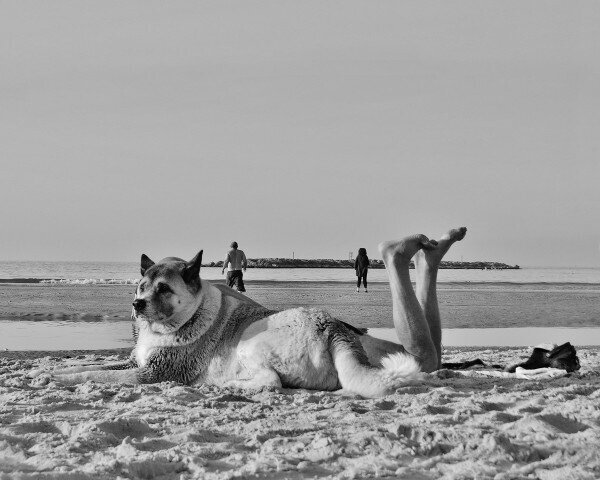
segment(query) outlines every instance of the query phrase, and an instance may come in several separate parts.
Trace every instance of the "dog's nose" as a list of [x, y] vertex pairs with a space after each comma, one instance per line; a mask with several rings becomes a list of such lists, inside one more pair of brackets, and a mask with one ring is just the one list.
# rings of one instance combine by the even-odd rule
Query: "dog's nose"
[[140, 311], [143, 310], [146, 304], [146, 301], [143, 299], [135, 299], [132, 304], [134, 308], [136, 311]]

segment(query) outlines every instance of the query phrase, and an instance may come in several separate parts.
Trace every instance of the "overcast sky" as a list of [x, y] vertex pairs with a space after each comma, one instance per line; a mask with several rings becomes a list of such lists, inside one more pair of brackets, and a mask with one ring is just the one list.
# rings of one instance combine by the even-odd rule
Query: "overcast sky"
[[375, 258], [379, 241], [418, 232], [436, 237], [449, 227], [467, 225], [470, 234], [451, 254], [449, 259], [488, 260], [531, 266], [600, 266], [600, 2], [454, 1], [197, 1], [3, 1], [0, 19], [0, 209], [0, 259], [87, 260], [137, 260], [143, 251], [155, 259], [172, 255], [190, 258], [202, 247], [207, 261], [221, 259], [233, 239], [252, 257], [345, 258], [362, 246]]

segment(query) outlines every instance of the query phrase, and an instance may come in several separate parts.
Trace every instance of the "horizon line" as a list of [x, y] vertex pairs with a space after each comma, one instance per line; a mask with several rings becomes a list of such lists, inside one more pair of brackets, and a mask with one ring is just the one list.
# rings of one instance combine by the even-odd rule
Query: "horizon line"
[[[503, 263], [510, 266], [518, 266], [521, 268], [570, 268], [593, 269], [599, 269], [600, 265], [591, 266], [573, 265], [529, 265], [523, 264], [502, 262], [494, 260], [464, 260], [445, 260], [449, 262], [475, 263], [480, 262], [493, 263]], [[18, 262], [61, 263], [113, 263], [138, 264], [140, 261], [122, 260], [51, 260], [29, 259], [25, 260], [21, 259], [15, 260], [11, 260], [1, 259], [0, 263]], [[336, 260], [345, 261], [349, 259], [319, 258], [308, 258], [274, 257], [257, 257], [247, 259], [250, 260], [273, 258], [295, 260]], [[203, 263], [208, 263], [212, 262], [216, 263], [223, 260], [211, 260]], [[217, 267], [209, 267], [204, 264], [204, 268], [219, 268]], [[381, 260], [380, 258], [371, 257], [372, 259]]]

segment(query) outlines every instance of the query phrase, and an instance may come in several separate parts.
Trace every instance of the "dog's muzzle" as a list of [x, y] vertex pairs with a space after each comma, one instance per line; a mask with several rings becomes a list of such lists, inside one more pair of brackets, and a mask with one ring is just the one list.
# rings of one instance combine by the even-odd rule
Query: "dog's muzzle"
[[135, 299], [132, 304], [136, 312], [140, 312], [144, 309], [146, 305], [146, 301], [143, 299]]

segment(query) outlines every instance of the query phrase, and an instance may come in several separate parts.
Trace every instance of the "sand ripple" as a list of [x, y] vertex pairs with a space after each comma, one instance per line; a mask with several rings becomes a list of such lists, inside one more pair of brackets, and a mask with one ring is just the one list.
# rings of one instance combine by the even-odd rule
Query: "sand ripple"
[[[44, 375], [32, 380], [24, 376], [30, 369], [67, 363], [63, 358], [13, 359], [0, 357], [0, 478], [139, 478], [176, 479], [197, 478], [220, 479], [253, 477], [264, 478], [367, 478], [386, 477], [418, 479], [590, 479], [600, 477], [600, 458], [596, 450], [600, 442], [600, 349], [580, 349], [581, 374], [541, 381], [509, 378], [476, 378], [445, 371], [432, 375], [428, 385], [408, 386], [382, 399], [366, 399], [323, 392], [280, 390], [246, 391], [208, 386], [189, 387], [171, 383], [137, 386], [87, 383], [73, 387], [57, 385]], [[476, 357], [499, 363], [508, 363], [528, 353], [521, 349], [453, 350], [446, 355], [450, 362]], [[98, 356], [86, 355], [68, 363], [88, 362]], [[125, 356], [111, 355], [106, 360], [116, 360]]]

